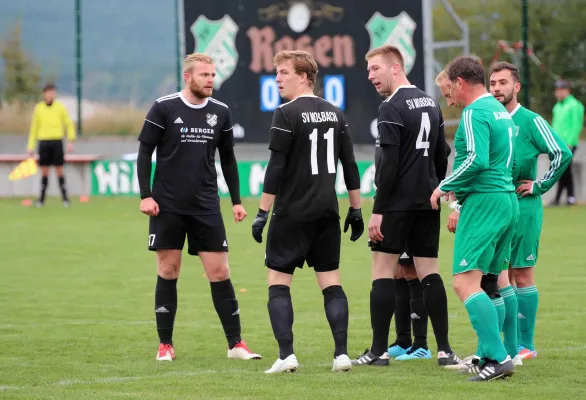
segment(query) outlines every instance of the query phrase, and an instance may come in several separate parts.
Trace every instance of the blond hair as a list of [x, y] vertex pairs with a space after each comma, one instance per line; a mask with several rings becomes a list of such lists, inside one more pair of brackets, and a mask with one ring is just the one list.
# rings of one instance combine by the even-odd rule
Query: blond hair
[[183, 70], [184, 73], [188, 72], [192, 69], [194, 64], [197, 62], [201, 62], [209, 64], [213, 64], [213, 61], [211, 57], [205, 54], [201, 53], [194, 53], [189, 55], [184, 59]]
[[371, 50], [366, 54], [365, 59], [367, 61], [371, 58], [376, 56], [381, 55], [390, 60], [398, 63], [404, 71], [404, 58], [402, 54], [398, 48], [394, 46], [388, 45], [384, 45], [377, 48]]
[[442, 81], [449, 78], [448, 77], [446, 70], [444, 69], [439, 73], [435, 79], [435, 81], [436, 85], [440, 86]]
[[312, 87], [315, 85], [318, 72], [318, 67], [314, 57], [309, 52], [298, 50], [293, 51], [289, 50], [283, 50], [276, 54], [273, 59], [273, 63], [275, 67], [280, 64], [286, 61], [291, 60], [293, 63], [294, 70], [297, 75], [304, 73], [307, 75], [307, 79], [310, 83]]

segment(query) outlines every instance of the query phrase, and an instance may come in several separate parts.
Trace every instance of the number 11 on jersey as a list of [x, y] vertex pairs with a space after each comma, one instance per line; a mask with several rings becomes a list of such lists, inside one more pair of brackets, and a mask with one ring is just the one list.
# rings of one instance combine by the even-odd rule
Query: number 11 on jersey
[[[327, 161], [328, 173], [336, 173], [336, 170], [334, 160], [334, 128], [330, 128], [323, 136], [327, 143]], [[318, 174], [317, 150], [318, 138], [318, 130], [316, 127], [309, 136], [311, 143], [311, 168], [313, 176]]]

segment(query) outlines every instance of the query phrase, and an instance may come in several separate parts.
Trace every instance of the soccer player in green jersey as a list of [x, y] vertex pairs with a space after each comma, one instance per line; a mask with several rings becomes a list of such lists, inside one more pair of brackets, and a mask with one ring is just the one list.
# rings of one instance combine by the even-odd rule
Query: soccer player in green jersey
[[[515, 168], [513, 172], [513, 182], [516, 188], [519, 205], [519, 220], [513, 235], [510, 263], [511, 273], [506, 270], [502, 272], [499, 281], [500, 291], [506, 306], [506, 316], [503, 328], [505, 346], [512, 358], [516, 352], [517, 342], [519, 355], [523, 360], [537, 357], [533, 339], [539, 295], [534, 280], [534, 269], [537, 260], [543, 215], [542, 195], [551, 189], [571, 163], [572, 153], [560, 137], [541, 116], [520, 105], [517, 96], [521, 88], [519, 72], [513, 64], [501, 62], [494, 65], [491, 69], [489, 82], [491, 94], [509, 111], [518, 130], [515, 145]], [[537, 163], [540, 154], [548, 154], [550, 162], [549, 171], [541, 178], [537, 180]], [[517, 287], [517, 294], [509, 283], [509, 274]]]
[[[498, 282], [499, 274], [484, 274], [481, 281], [481, 287], [487, 294], [495, 306], [497, 310], [499, 325], [499, 330], [502, 331], [506, 315], [514, 315], [515, 319], [517, 314], [517, 306], [516, 297], [514, 298], [514, 308], [508, 310], [505, 306], [505, 302], [513, 299], [505, 298], [499, 290], [499, 286]], [[474, 354], [463, 359], [459, 364], [447, 367], [445, 368], [457, 370], [465, 373], [478, 374], [480, 371], [485, 360], [482, 343], [478, 342], [477, 348]], [[441, 92], [449, 107], [458, 107], [450, 97], [450, 87], [451, 85], [446, 72], [442, 70], [435, 79], [435, 83], [439, 86]], [[505, 342], [505, 347], [513, 361], [514, 365], [518, 366], [522, 365], [522, 359], [517, 354], [517, 350], [516, 331], [514, 341]], [[449, 215], [447, 229], [450, 232], [455, 234], [461, 208], [461, 204], [455, 204], [455, 210]], [[507, 277], [506, 279], [504, 287], [509, 286]], [[508, 267], [508, 262], [503, 262], [502, 265]], [[505, 244], [505, 249], [508, 249], [509, 244]], [[508, 343], [513, 343], [512, 346], [507, 347]], [[498, 251], [499, 256], [502, 256], [502, 252]], [[512, 349], [515, 351], [508, 351]]]
[[485, 70], [481, 63], [473, 57], [461, 56], [452, 61], [446, 69], [450, 85], [450, 97], [456, 105], [463, 109], [460, 125], [456, 133], [454, 144], [456, 152], [453, 172], [438, 185], [430, 199], [432, 207], [439, 208], [439, 199], [446, 194], [453, 194], [462, 206], [455, 238], [453, 268], [455, 292], [464, 303], [469, 314], [472, 325], [483, 347], [483, 354], [488, 360], [477, 375], [471, 377], [470, 381], [484, 381], [511, 376], [514, 371], [514, 365], [505, 348], [500, 336], [497, 312], [494, 304], [481, 287], [482, 274], [500, 274], [505, 260], [509, 257], [511, 240], [518, 216], [518, 204], [512, 179], [512, 174], [515, 126], [508, 111], [485, 89]]

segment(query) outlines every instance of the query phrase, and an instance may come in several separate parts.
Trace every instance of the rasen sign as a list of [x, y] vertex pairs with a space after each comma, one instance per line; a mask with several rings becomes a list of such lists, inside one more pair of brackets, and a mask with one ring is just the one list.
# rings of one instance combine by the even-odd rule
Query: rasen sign
[[[274, 56], [278, 51], [297, 49], [307, 51], [314, 55], [319, 69], [315, 92], [344, 111], [355, 144], [375, 144], [370, 127], [376, 119], [381, 99], [368, 78], [364, 56], [369, 50], [384, 44], [391, 44], [399, 47], [404, 55], [409, 81], [424, 90], [425, 63], [423, 45], [423, 11], [422, 0], [373, 0], [365, 1], [343, 0], [308, 0], [298, 1], [268, 0], [224, 1], [196, 0], [183, 0], [184, 53], [203, 52], [212, 56], [216, 63], [216, 87], [214, 97], [230, 106], [234, 123], [241, 127], [237, 142], [268, 143], [273, 112], [282, 102], [275, 79]], [[293, 10], [306, 7], [305, 14]]]
[[[137, 174], [136, 161], [116, 160], [102, 160], [91, 163], [91, 194], [105, 196], [139, 196], [139, 190]], [[252, 162], [239, 162], [238, 166], [242, 197], [257, 197], [261, 195], [267, 161], [254, 161]], [[375, 195], [374, 176], [374, 164], [369, 162], [358, 162], [361, 179], [361, 192], [363, 196], [371, 196]], [[219, 163], [216, 164], [218, 191], [220, 197], [229, 197], [229, 192]], [[347, 196], [347, 190], [339, 164], [336, 185], [336, 191], [339, 196]]]

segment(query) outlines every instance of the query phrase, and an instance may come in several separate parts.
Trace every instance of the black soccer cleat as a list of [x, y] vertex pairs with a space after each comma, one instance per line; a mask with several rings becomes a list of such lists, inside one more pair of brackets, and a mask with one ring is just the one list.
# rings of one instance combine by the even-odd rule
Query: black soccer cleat
[[368, 348], [361, 356], [356, 359], [351, 361], [352, 365], [355, 366], [369, 365], [376, 366], [389, 366], [389, 356], [387, 352], [383, 353], [383, 355], [379, 356], [374, 355]]
[[439, 351], [438, 354], [438, 365], [441, 367], [445, 368], [450, 366], [454, 366], [459, 364], [462, 362], [454, 352], [448, 353], [447, 353], [443, 351]]
[[467, 380], [472, 382], [487, 381], [498, 379], [504, 379], [513, 375], [514, 373], [514, 366], [512, 360], [507, 355], [507, 359], [502, 363], [495, 362], [491, 360], [484, 365], [481, 370], [479, 374], [471, 377]]

